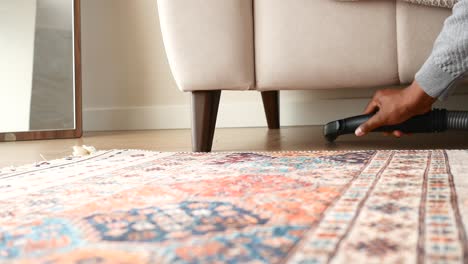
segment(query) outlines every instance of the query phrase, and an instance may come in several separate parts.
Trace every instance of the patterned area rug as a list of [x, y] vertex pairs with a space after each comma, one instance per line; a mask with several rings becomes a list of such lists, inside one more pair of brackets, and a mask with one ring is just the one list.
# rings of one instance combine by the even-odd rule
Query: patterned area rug
[[468, 219], [468, 151], [361, 151], [321, 152], [233, 153], [164, 153], [135, 150], [111, 150], [80, 158], [70, 158], [17, 168], [0, 170], [0, 262], [35, 263], [331, 263], [434, 263], [468, 263], [468, 247], [465, 227]]

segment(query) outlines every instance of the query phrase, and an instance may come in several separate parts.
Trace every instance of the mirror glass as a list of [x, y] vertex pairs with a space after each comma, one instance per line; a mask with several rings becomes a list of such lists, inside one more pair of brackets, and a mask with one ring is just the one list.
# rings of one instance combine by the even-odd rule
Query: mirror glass
[[0, 0], [0, 133], [75, 129], [74, 33], [73, 26], [73, 0]]

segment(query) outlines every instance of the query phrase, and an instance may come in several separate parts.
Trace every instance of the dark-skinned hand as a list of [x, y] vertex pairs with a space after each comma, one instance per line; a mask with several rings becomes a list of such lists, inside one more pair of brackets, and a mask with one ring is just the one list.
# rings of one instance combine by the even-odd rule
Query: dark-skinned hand
[[[416, 81], [404, 89], [383, 89], [376, 92], [373, 98], [367, 106], [364, 112], [366, 114], [376, 113], [373, 117], [359, 127], [355, 132], [356, 136], [363, 136], [379, 127], [387, 125], [395, 125], [406, 121], [414, 116], [423, 114], [430, 111], [436, 99], [426, 94]], [[404, 134], [400, 131], [390, 132], [385, 134], [392, 133], [395, 137], [400, 137]]]

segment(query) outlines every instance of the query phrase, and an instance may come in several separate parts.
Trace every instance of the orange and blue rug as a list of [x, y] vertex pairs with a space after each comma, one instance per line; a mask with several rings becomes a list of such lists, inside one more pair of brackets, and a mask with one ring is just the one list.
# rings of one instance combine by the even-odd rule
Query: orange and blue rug
[[137, 150], [112, 150], [99, 152], [91, 156], [58, 160], [21, 167], [0, 169], [0, 262], [25, 263], [468, 263], [468, 248], [466, 226], [468, 219], [468, 151], [462, 150], [298, 152], [232, 153], [166, 153]]

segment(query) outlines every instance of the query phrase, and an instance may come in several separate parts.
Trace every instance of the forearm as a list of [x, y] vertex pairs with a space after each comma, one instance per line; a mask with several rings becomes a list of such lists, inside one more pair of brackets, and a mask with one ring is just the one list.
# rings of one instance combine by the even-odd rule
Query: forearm
[[452, 15], [445, 21], [444, 26], [434, 45], [433, 50], [431, 54], [425, 63], [415, 76], [415, 80], [428, 95], [435, 98], [445, 99], [449, 94], [454, 86], [468, 71], [468, 0], [462, 0], [454, 6]]

